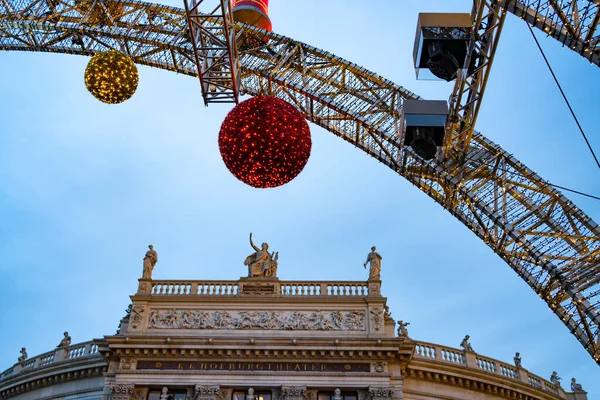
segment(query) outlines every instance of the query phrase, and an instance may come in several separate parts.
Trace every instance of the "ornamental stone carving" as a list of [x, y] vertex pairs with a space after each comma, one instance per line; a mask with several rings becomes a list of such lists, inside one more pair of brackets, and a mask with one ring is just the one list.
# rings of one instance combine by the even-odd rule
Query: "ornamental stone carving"
[[383, 325], [384, 318], [383, 313], [383, 308], [373, 308], [370, 310], [371, 320], [371, 325], [374, 329], [377, 333], [378, 332], [382, 329]]
[[158, 329], [208, 329], [241, 330], [255, 329], [266, 330], [300, 330], [323, 331], [362, 331], [366, 330], [364, 311], [308, 311], [304, 312], [294, 311], [221, 311], [173, 310], [152, 310], [149, 315], [148, 327]]
[[229, 400], [233, 397], [232, 396], [233, 389], [226, 389], [220, 388], [219, 394], [218, 396], [219, 400]]
[[114, 384], [110, 386], [111, 396], [111, 400], [130, 400], [132, 394], [134, 390], [134, 384]]
[[280, 395], [278, 400], [305, 400], [304, 396], [306, 392], [306, 386], [282, 386]]
[[131, 325], [133, 329], [137, 329], [141, 323], [143, 319], [143, 315], [145, 310], [145, 306], [141, 305], [133, 305], [130, 320], [130, 325]]
[[146, 400], [148, 396], [149, 389], [147, 388], [135, 388], [132, 395], [131, 400]]
[[220, 400], [220, 385], [196, 385], [195, 387], [193, 400]]
[[120, 362], [120, 366], [119, 366], [121, 370], [126, 371], [133, 369], [135, 369], [135, 367], [136, 361], [132, 359], [127, 358], [123, 358]]
[[371, 283], [369, 286], [369, 296], [381, 296], [380, 285], [379, 283]]
[[372, 372], [382, 373], [386, 372], [387, 368], [387, 362], [377, 362], [372, 364]]
[[390, 400], [394, 398], [394, 389], [391, 387], [369, 387], [369, 398], [372, 400]]

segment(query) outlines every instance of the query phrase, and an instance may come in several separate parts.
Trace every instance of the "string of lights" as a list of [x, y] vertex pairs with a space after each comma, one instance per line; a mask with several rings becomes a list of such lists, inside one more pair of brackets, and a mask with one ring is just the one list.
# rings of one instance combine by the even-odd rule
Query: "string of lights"
[[551, 73], [553, 78], [559, 89], [561, 94], [567, 105], [581, 133], [586, 143], [588, 148], [592, 155], [599, 169], [600, 167], [600, 162], [597, 157], [583, 129], [570, 104], [550, 64], [541, 46], [530, 25], [528, 23], [527, 26], [543, 58]]

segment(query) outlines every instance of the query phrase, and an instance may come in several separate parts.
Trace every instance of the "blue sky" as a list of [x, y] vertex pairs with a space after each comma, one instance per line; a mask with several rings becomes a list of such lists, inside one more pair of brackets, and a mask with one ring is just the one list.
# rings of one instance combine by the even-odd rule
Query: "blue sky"
[[[476, 352], [510, 363], [516, 350], [521, 352], [524, 367], [546, 379], [556, 369], [567, 387], [572, 376], [589, 392], [589, 399], [600, 398], [600, 370], [560, 321], [509, 267], [455, 218], [392, 171], [326, 131], [312, 125], [313, 151], [304, 172], [287, 186], [266, 190], [253, 189], [236, 180], [221, 163], [216, 136], [230, 105], [204, 107], [197, 79], [141, 66], [138, 92], [122, 105], [106, 105], [95, 100], [85, 89], [82, 75], [89, 58], [56, 54], [0, 52], [0, 282], [1, 370], [15, 363], [23, 345], [31, 356], [53, 349], [67, 329], [76, 343], [113, 334], [136, 287], [147, 245], [153, 243], [159, 255], [155, 279], [236, 279], [245, 274], [244, 259], [249, 253], [248, 232], [280, 253], [279, 277], [291, 280], [365, 280], [368, 275], [361, 265], [373, 244], [383, 257], [382, 268], [383, 289], [394, 318], [409, 321], [412, 338], [456, 347], [467, 333]], [[600, 195], [600, 175], [523, 21], [509, 14], [476, 128], [550, 182]], [[416, 80], [412, 66], [412, 48], [418, 12], [469, 12], [471, 1], [442, 1], [270, 0], [274, 30], [357, 63], [428, 99], [448, 99], [452, 84]], [[599, 152], [600, 69], [536, 32], [594, 148]], [[565, 193], [590, 216], [600, 222], [600, 202]], [[184, 6], [176, 0], [166, 4]]]

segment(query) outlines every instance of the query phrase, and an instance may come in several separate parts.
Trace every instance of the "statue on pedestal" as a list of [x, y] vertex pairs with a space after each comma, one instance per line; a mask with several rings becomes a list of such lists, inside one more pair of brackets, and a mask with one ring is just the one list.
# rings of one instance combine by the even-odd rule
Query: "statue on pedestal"
[[408, 322], [404, 322], [403, 320], [399, 320], [398, 323], [398, 328], [397, 333], [398, 337], [408, 337], [408, 331], [406, 327], [411, 324]]
[[553, 371], [551, 376], [550, 379], [551, 383], [557, 386], [561, 386], [560, 382], [561, 378], [558, 375], [556, 371]]
[[28, 357], [27, 353], [26, 348], [23, 347], [20, 351], [21, 356], [18, 359], [19, 364], [22, 364], [26, 359], [27, 361]]
[[514, 358], [514, 363], [517, 368], [521, 368], [522, 367], [521, 362], [520, 352], [516, 352]]
[[269, 253], [267, 243], [262, 243], [260, 250], [252, 241], [252, 233], [250, 233], [250, 244], [255, 251], [255, 252], [247, 257], [244, 262], [244, 265], [248, 266], [248, 277], [270, 277], [274, 278], [277, 276], [278, 256], [278, 252]]
[[572, 378], [571, 383], [571, 391], [574, 392], [585, 392], [583, 389], [581, 384], [577, 383], [575, 378]]
[[460, 345], [465, 351], [474, 352], [474, 351], [469, 341], [470, 336], [468, 335], [465, 336], [465, 337], [460, 344]]
[[153, 250], [153, 245], [148, 245], [149, 250], [147, 251], [143, 260], [143, 272], [142, 279], [152, 279], [152, 272], [158, 258], [157, 252]]
[[369, 277], [368, 281], [374, 280], [378, 281], [380, 278], [381, 263], [382, 257], [376, 252], [376, 248], [377, 247], [373, 246], [370, 253], [369, 253], [363, 267], [365, 267], [365, 269], [368, 262], [370, 265]]
[[65, 348], [71, 345], [71, 338], [68, 333], [69, 332], [64, 332], [64, 337], [61, 341], [57, 347], [58, 348]]

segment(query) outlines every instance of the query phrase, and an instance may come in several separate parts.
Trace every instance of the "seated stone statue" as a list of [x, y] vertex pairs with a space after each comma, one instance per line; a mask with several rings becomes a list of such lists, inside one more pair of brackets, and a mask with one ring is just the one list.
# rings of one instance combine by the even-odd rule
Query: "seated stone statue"
[[248, 277], [277, 277], [278, 256], [278, 252], [269, 253], [267, 243], [262, 243], [260, 250], [252, 241], [252, 233], [250, 233], [250, 243], [255, 252], [247, 257], [244, 262], [244, 265], [248, 266]]
[[584, 392], [584, 391], [581, 384], [577, 383], [575, 378], [572, 378], [571, 383], [571, 388], [572, 392]]
[[70, 346], [71, 342], [71, 338], [68, 333], [69, 332], [64, 332], [64, 336], [63, 338], [57, 347], [57, 348], [61, 348]]
[[18, 358], [18, 362], [21, 364], [28, 359], [28, 357], [27, 353], [26, 348], [22, 348], [20, 352], [21, 354], [22, 355]]

